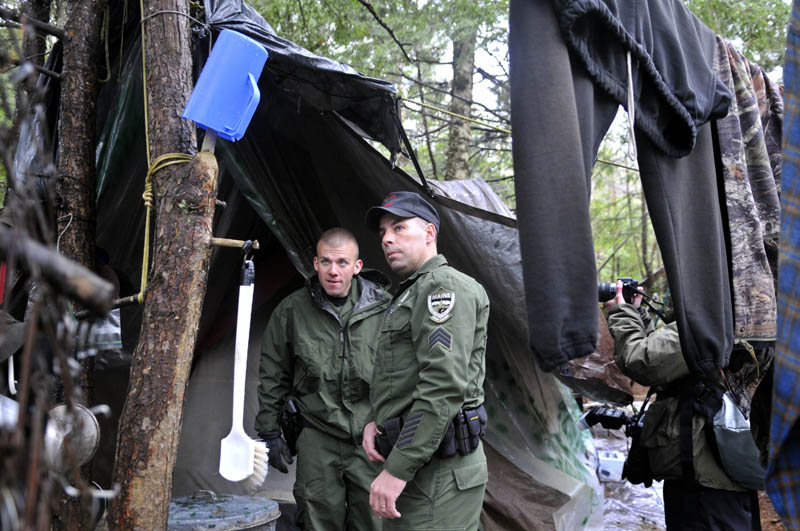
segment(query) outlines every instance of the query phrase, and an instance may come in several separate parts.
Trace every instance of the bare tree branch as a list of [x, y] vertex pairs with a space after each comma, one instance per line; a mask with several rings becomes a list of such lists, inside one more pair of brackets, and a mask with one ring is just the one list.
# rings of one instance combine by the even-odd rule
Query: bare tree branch
[[375, 19], [389, 34], [394, 41], [398, 46], [407, 60], [411, 63], [415, 63], [407, 53], [403, 44], [399, 41], [394, 32], [381, 18], [376, 12], [374, 8], [369, 0], [358, 0], [372, 15]]
[[64, 37], [64, 32], [62, 28], [59, 28], [38, 20], [25, 16], [20, 16], [20, 14], [12, 10], [0, 6], [0, 17], [9, 20], [22, 24], [29, 24], [44, 33], [54, 36], [62, 41]]
[[8, 63], [16, 66], [20, 66], [24, 64], [29, 64], [35, 70], [43, 74], [47, 75], [56, 79], [61, 79], [61, 74], [58, 73], [38, 65], [38, 64], [27, 61], [20, 61], [16, 59], [0, 54], [0, 63]]
[[10, 255], [20, 257], [25, 268], [36, 275], [41, 274], [56, 289], [100, 315], [106, 315], [110, 309], [113, 298], [113, 287], [110, 283], [79, 263], [73, 261], [52, 249], [26, 236], [20, 232], [0, 226], [0, 255], [5, 258]]
[[[428, 134], [432, 135], [441, 131], [445, 129], [449, 126], [449, 120], [442, 125], [432, 129], [429, 129], [427, 133]], [[409, 135], [410, 138], [417, 138], [425, 136], [427, 134], [424, 132], [422, 133]]]
[[502, 177], [498, 178], [490, 179], [485, 180], [485, 182], [489, 183], [506, 181], [514, 178], [514, 175], [511, 175]]
[[495, 76], [485, 71], [483, 68], [476, 66], [475, 71], [480, 74], [483, 78], [491, 81], [505, 90], [510, 90], [508, 82], [501, 80]]
[[478, 144], [470, 144], [470, 148], [476, 149], [478, 151], [485, 151], [498, 152], [509, 153], [512, 151], [511, 148], [494, 148], [488, 147]]
[[303, 21], [303, 26], [305, 29], [307, 33], [308, 31], [308, 27], [303, 7], [302, 2], [302, 0], [298, 0], [298, 5], [302, 21]]
[[[486, 112], [494, 116], [504, 124], [510, 125], [510, 119], [501, 115], [487, 106], [479, 102], [461, 97], [457, 96], [453, 96], [472, 105], [475, 105], [482, 108]], [[401, 72], [402, 73], [390, 73], [393, 75], [404, 78], [417, 84], [435, 91], [441, 93], [450, 95], [450, 91], [448, 90], [441, 89], [433, 85], [411, 77]]]
[[504, 77], [509, 78], [509, 73], [507, 67], [507, 63], [499, 59], [486, 45], [482, 46], [484, 51], [494, 59], [498, 67], [503, 71]]

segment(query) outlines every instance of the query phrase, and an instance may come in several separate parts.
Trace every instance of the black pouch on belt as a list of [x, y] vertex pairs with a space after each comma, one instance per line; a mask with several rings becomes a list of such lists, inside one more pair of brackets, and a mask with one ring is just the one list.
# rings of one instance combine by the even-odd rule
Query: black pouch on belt
[[472, 450], [470, 444], [470, 434], [466, 419], [463, 411], [459, 410], [452, 422], [455, 434], [455, 443], [456, 449], [461, 456], [468, 455]]
[[479, 408], [471, 410], [465, 410], [464, 415], [469, 434], [469, 442], [470, 452], [475, 451], [479, 444], [481, 437], [485, 435], [488, 417], [485, 409], [482, 404]]

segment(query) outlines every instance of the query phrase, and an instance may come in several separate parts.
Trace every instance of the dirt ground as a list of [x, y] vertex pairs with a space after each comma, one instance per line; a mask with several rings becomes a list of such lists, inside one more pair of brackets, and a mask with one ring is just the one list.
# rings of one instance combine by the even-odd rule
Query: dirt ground
[[781, 522], [767, 494], [763, 491], [759, 491], [759, 499], [761, 522], [763, 531], [783, 531], [786, 529]]
[[[609, 531], [614, 530], [637, 531], [665, 530], [662, 487], [661, 482], [655, 482], [648, 489], [642, 485], [633, 485], [626, 481], [621, 481], [603, 481], [605, 499], [604, 504], [604, 529]], [[628, 440], [620, 430], [607, 430], [597, 425], [591, 429], [597, 451], [600, 456], [605, 452], [627, 455]], [[784, 531], [785, 529], [765, 492], [759, 490], [759, 498], [761, 522], [763, 531]]]

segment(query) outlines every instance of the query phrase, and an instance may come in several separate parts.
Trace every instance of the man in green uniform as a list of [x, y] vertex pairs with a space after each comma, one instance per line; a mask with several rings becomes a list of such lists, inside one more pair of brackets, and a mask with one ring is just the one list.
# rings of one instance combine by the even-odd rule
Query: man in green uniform
[[362, 430], [368, 419], [370, 385], [374, 360], [370, 345], [378, 331], [389, 297], [385, 290], [389, 280], [379, 272], [363, 270], [355, 237], [345, 229], [335, 228], [324, 233], [318, 242], [314, 265], [317, 275], [308, 279], [307, 286], [285, 298], [272, 314], [263, 338], [261, 352], [259, 397], [260, 409], [255, 424], [256, 430], [269, 447], [269, 464], [285, 473], [292, 459], [280, 432], [278, 418], [285, 400], [292, 399], [302, 417], [302, 429], [296, 443], [298, 460], [294, 493], [297, 504], [297, 523], [304, 530], [347, 530], [358, 531], [380, 529], [380, 520], [372, 514], [369, 504], [369, 485], [381, 469], [370, 462], [361, 446]]
[[477, 530], [488, 472], [480, 437], [485, 432], [486, 416], [483, 407], [484, 396], [485, 356], [489, 303], [485, 290], [478, 282], [447, 265], [446, 259], [436, 251], [439, 218], [435, 208], [416, 193], [396, 192], [389, 195], [381, 205], [370, 209], [366, 217], [368, 226], [379, 231], [386, 260], [394, 272], [405, 278], [394, 297], [382, 324], [377, 346], [371, 393], [374, 418], [364, 429], [363, 446], [371, 460], [383, 463], [383, 469], [371, 485], [370, 504], [375, 514], [384, 519], [383, 529], [426, 529]]

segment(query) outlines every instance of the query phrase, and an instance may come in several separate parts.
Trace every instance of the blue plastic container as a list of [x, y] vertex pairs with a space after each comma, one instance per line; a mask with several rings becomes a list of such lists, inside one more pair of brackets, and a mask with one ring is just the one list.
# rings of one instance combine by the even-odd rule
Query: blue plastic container
[[256, 41], [238, 32], [226, 29], [221, 32], [198, 79], [183, 113], [183, 118], [192, 120], [200, 127], [216, 131], [217, 135], [228, 140], [235, 141], [242, 138], [260, 101], [260, 93], [257, 82], [268, 56], [267, 51]]

